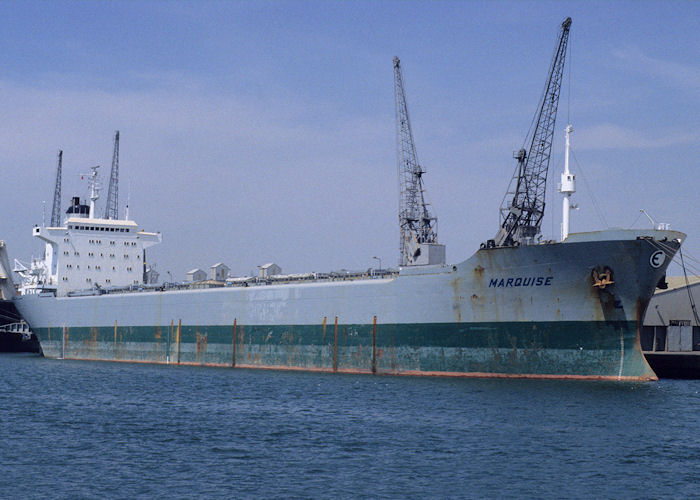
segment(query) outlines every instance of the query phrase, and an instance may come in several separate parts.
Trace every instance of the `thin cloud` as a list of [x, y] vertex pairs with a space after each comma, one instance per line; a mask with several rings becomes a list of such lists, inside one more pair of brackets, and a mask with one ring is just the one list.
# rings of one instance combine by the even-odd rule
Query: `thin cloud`
[[633, 48], [615, 49], [612, 54], [625, 68], [663, 80], [678, 87], [695, 92], [700, 93], [700, 67], [686, 65], [672, 61], [651, 57], [643, 53], [639, 49]]
[[676, 131], [667, 131], [659, 133], [650, 134], [613, 124], [605, 123], [595, 126], [577, 130], [576, 145], [576, 150], [613, 150], [636, 149], [654, 149], [700, 142], [700, 132]]
[[0, 136], [7, 145], [5, 155], [9, 152], [21, 157], [39, 142], [60, 138], [68, 128], [73, 136], [85, 136], [104, 126], [108, 130], [124, 127], [136, 133], [155, 137], [164, 136], [203, 140], [208, 144], [224, 145], [234, 140], [239, 144], [254, 144], [263, 149], [315, 147], [332, 144], [337, 148], [349, 149], [359, 140], [377, 142], [377, 138], [392, 144], [393, 129], [390, 115], [375, 114], [342, 118], [333, 113], [333, 103], [292, 101], [286, 96], [275, 96], [254, 100], [213, 91], [200, 80], [189, 81], [171, 74], [160, 75], [141, 75], [153, 82], [181, 82], [180, 87], [157, 85], [147, 88], [109, 91], [96, 88], [75, 88], [69, 84], [47, 89], [41, 86], [26, 86], [8, 81], [0, 81], [0, 93], [5, 119], [0, 127]]
[[[209, 227], [229, 227], [259, 242], [259, 248], [279, 248], [278, 239], [286, 241], [295, 257], [288, 264], [303, 269], [320, 264], [323, 269], [332, 267], [329, 259], [360, 238], [357, 233], [374, 231], [364, 244], [373, 247], [347, 256], [348, 266], [366, 265], [361, 255], [373, 255], [383, 238], [391, 249], [391, 231], [377, 222], [367, 231], [366, 222], [380, 213], [393, 222], [393, 197], [382, 195], [395, 187], [394, 133], [391, 106], [349, 116], [335, 112], [336, 103], [322, 100], [309, 103], [302, 97], [272, 95], [250, 99], [232, 92], [226, 93], [201, 81], [161, 86], [178, 75], [154, 75], [146, 77], [159, 84], [108, 90], [66, 84], [67, 78], [59, 86], [29, 85], [0, 79], [0, 100], [5, 118], [0, 126], [0, 140], [4, 145], [0, 168], [9, 185], [23, 187], [5, 194], [1, 204], [7, 214], [20, 205], [33, 224], [41, 221], [42, 202], [52, 195], [57, 149], [64, 149], [64, 193], [85, 196], [85, 187], [78, 174], [85, 165], [110, 165], [112, 133], [119, 128], [122, 134], [122, 205], [131, 192], [132, 215], [145, 226], [174, 236], [184, 225], [196, 227], [178, 253], [167, 245], [153, 251], [165, 269], [191, 268], [195, 257], [214, 262], [232, 254], [225, 238], [205, 249], [198, 243], [208, 238]], [[309, 241], [299, 234], [333, 234], [341, 220], [346, 226], [333, 252], [303, 250]], [[24, 258], [36, 253], [24, 227], [6, 227], [3, 237], [12, 242], [13, 255]], [[237, 251], [236, 257], [244, 266], [257, 263], [253, 248]], [[214, 213], [196, 204], [202, 199], [218, 203]], [[363, 193], [367, 202], [359, 207], [351, 193]], [[182, 207], [183, 194], [188, 200], [188, 210]], [[203, 214], [210, 218], [200, 227]]]

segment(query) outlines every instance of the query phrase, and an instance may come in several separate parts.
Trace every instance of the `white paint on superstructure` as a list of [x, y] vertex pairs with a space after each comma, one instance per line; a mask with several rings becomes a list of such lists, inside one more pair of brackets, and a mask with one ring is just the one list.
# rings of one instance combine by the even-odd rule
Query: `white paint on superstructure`
[[96, 288], [123, 287], [143, 284], [143, 257], [145, 249], [161, 242], [161, 234], [141, 230], [135, 221], [95, 218], [95, 203], [99, 196], [99, 188], [96, 178], [97, 167], [93, 167], [90, 182], [91, 193], [89, 212], [75, 197], [62, 227], [33, 227], [33, 236], [45, 242], [44, 259], [34, 259], [29, 270], [25, 267], [17, 270], [23, 281], [22, 294], [29, 294], [50, 291], [62, 297], [72, 291]]

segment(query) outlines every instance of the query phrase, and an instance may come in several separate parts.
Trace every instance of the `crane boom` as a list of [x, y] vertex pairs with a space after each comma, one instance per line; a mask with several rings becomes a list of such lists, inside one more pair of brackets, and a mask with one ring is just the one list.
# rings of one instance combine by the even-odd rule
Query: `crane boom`
[[107, 219], [118, 219], [118, 195], [119, 173], [119, 131], [116, 131], [115, 135], [113, 156], [107, 197], [104, 218]]
[[557, 111], [571, 20], [570, 16], [562, 24], [542, 98], [537, 110], [535, 124], [531, 137], [524, 142], [529, 144], [529, 149], [521, 149], [513, 156], [518, 160], [518, 164], [501, 206], [501, 226], [491, 245], [500, 246], [508, 246], [532, 242], [540, 233], [541, 220], [544, 213], [547, 175], [550, 158]]
[[62, 150], [60, 150], [58, 154], [58, 159], [56, 179], [53, 203], [51, 219], [51, 227], [60, 227], [61, 221], [61, 196], [62, 174]]
[[[393, 57], [397, 139], [397, 153], [400, 196], [399, 202], [400, 256], [399, 265], [403, 266], [433, 263], [444, 259], [444, 246], [437, 244], [437, 217], [431, 214], [430, 207], [425, 198], [425, 190], [422, 177], [424, 172], [418, 160], [407, 108], [403, 79], [399, 57]], [[441, 250], [442, 258], [438, 255]]]

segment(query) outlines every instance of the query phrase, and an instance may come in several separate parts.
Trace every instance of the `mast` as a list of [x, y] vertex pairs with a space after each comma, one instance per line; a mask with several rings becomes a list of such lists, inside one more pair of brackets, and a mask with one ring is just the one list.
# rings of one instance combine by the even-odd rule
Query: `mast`
[[89, 214], [88, 218], [92, 219], [95, 218], [95, 203], [99, 196], [100, 186], [97, 179], [97, 170], [100, 166], [91, 167], [92, 172], [90, 174], [88, 181], [90, 189], [90, 203]]
[[508, 246], [532, 243], [540, 233], [541, 220], [544, 213], [547, 175], [550, 157], [568, 39], [572, 18], [567, 18], [562, 24], [541, 101], [536, 114], [535, 127], [531, 136], [525, 142], [530, 144], [528, 149], [522, 148], [514, 156], [518, 164], [501, 206], [501, 226], [494, 240], [488, 241], [488, 246]]
[[58, 157], [58, 161], [54, 195], [52, 212], [50, 224], [51, 227], [59, 227], [61, 223], [61, 198], [62, 176], [62, 150], [59, 150]]
[[114, 141], [114, 147], [110, 178], [104, 216], [105, 219], [118, 219], [118, 195], [119, 173], [119, 131], [116, 131]]
[[429, 206], [425, 199], [425, 190], [422, 177], [424, 172], [418, 161], [409, 118], [399, 57], [393, 58], [397, 140], [397, 157], [400, 194], [399, 203], [400, 253], [399, 266], [416, 265], [417, 259], [421, 254], [421, 245], [425, 246], [427, 255], [428, 245], [437, 243], [437, 217], [431, 214]]
[[565, 164], [565, 170], [561, 177], [561, 182], [559, 188], [559, 192], [563, 194], [561, 241], [564, 241], [568, 236], [570, 227], [570, 211], [575, 207], [570, 204], [570, 198], [573, 193], [575, 193], [575, 175], [571, 174], [569, 168], [570, 134], [574, 130], [570, 124], [566, 128]]

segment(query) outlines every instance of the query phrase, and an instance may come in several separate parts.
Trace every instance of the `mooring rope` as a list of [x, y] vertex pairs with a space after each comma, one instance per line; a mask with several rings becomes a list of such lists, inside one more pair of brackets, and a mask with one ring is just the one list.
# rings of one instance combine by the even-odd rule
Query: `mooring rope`
[[700, 326], [700, 321], [698, 317], [694, 300], [692, 294], [687, 274], [685, 266], [683, 257], [682, 248], [679, 247], [679, 253], [684, 274], [686, 284], [686, 288], [690, 302], [694, 318], [697, 326]]

